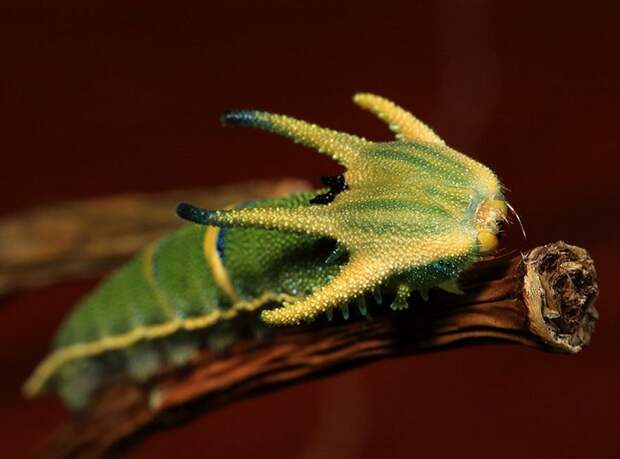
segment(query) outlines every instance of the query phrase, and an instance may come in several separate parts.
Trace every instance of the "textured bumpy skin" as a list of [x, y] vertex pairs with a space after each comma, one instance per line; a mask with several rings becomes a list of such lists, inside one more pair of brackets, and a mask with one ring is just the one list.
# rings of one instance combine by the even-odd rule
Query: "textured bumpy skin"
[[253, 126], [281, 134], [332, 157], [346, 168], [343, 180], [329, 179], [330, 190], [296, 194], [283, 198], [252, 202], [226, 210], [203, 210], [184, 203], [178, 206], [179, 215], [202, 225], [190, 225], [151, 246], [106, 281], [71, 313], [57, 334], [52, 352], [37, 368], [24, 387], [26, 395], [34, 395], [45, 389], [59, 392], [71, 408], [83, 408], [102, 384], [125, 376], [137, 381], [146, 380], [164, 367], [185, 365], [200, 346], [223, 347], [236, 335], [240, 318], [258, 319], [253, 311], [260, 310], [263, 322], [275, 325], [293, 325], [312, 320], [324, 312], [330, 319], [335, 308], [340, 308], [344, 317], [348, 317], [348, 304], [356, 299], [361, 313], [366, 314], [365, 295], [385, 291], [393, 297], [392, 309], [406, 308], [411, 291], [418, 290], [424, 298], [429, 288], [437, 286], [458, 292], [455, 281], [466, 267], [496, 247], [500, 222], [506, 218], [506, 205], [498, 179], [487, 167], [448, 147], [430, 128], [390, 101], [371, 94], [357, 94], [353, 101], [387, 121], [399, 140], [379, 143], [320, 127], [282, 115], [250, 110], [225, 113], [223, 123]]

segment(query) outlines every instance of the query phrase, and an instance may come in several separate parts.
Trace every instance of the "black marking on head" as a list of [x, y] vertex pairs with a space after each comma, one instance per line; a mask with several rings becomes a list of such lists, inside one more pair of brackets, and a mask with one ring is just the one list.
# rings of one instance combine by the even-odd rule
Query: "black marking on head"
[[327, 176], [322, 176], [321, 180], [329, 189], [326, 193], [320, 194], [316, 196], [309, 201], [312, 204], [328, 204], [333, 201], [338, 194], [349, 188], [343, 175], [338, 175], [333, 177]]
[[201, 224], [209, 224], [209, 216], [212, 212], [208, 210], [196, 207], [190, 204], [184, 203], [180, 203], [177, 207], [177, 215], [183, 219], [196, 223]]

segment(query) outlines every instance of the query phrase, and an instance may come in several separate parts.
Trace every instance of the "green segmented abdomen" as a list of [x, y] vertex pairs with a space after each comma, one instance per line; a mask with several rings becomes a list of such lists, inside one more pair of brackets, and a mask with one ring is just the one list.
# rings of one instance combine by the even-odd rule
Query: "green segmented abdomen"
[[177, 321], [191, 317], [203, 316], [213, 309], [224, 307], [230, 304], [215, 283], [210, 268], [200, 250], [204, 238], [205, 228], [185, 227], [172, 235], [151, 246], [114, 274], [88, 298], [76, 308], [59, 332], [54, 347], [61, 348], [76, 343], [99, 343], [109, 337], [123, 337], [129, 341], [137, 338], [138, 331], [143, 329], [145, 334], [158, 334], [158, 326], [177, 323]]
[[40, 366], [25, 387], [28, 392], [38, 392], [43, 385], [53, 387], [62, 394], [68, 405], [78, 408], [85, 404], [104, 376], [115, 373], [126, 373], [133, 379], [143, 380], [151, 376], [163, 365], [185, 363], [200, 341], [186, 332], [172, 340], [171, 335], [217, 321], [222, 310], [229, 308], [231, 303], [217, 285], [202, 250], [205, 228], [188, 226], [154, 244], [112, 275], [84, 301], [78, 305], [60, 329], [54, 342], [54, 351]]
[[197, 231], [191, 227], [186, 227], [178, 231], [173, 237], [169, 237], [161, 241], [153, 256], [152, 265], [152, 286], [157, 292], [158, 297], [175, 316], [181, 319], [202, 316], [215, 309], [230, 308], [231, 300], [216, 282], [211, 268], [205, 256], [204, 249], [205, 231]]
[[114, 274], [86, 300], [80, 304], [68, 318], [56, 337], [54, 344], [54, 348], [63, 348], [78, 343], [99, 343], [104, 337], [125, 336], [139, 326], [150, 326], [168, 321], [170, 317], [168, 309], [159, 302], [155, 291], [147, 280], [146, 274], [151, 268], [146, 254], [142, 253]]
[[[68, 406], [82, 408], [105, 379], [124, 375], [139, 381], [148, 379], [164, 366], [185, 364], [205, 339], [217, 347], [224, 341], [234, 340], [234, 327], [226, 327], [225, 336], [217, 336], [219, 324], [236, 317], [240, 311], [252, 311], [270, 302], [277, 302], [305, 295], [329, 281], [341, 269], [338, 263], [325, 264], [325, 260], [334, 247], [334, 242], [324, 238], [265, 230], [228, 229], [218, 235], [219, 229], [190, 225], [153, 244], [113, 274], [75, 309], [62, 325], [54, 341], [53, 352], [37, 369], [25, 386], [26, 393], [34, 394], [44, 389], [54, 389], [62, 395]], [[294, 207], [307, 203], [314, 194], [304, 193], [289, 197], [252, 203], [244, 207], [279, 206]], [[221, 263], [221, 272], [214, 271], [216, 263]], [[229, 277], [232, 285], [227, 290], [226, 281]], [[220, 344], [212, 340], [215, 335]]]

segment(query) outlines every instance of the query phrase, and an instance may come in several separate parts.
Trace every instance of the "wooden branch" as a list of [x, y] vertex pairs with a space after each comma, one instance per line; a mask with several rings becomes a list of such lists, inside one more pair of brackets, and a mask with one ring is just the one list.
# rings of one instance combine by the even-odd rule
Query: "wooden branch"
[[160, 193], [123, 195], [64, 203], [52, 206], [26, 210], [0, 220], [0, 295], [22, 289], [46, 285], [68, 278], [96, 276], [117, 266], [150, 242], [177, 228], [183, 222], [176, 216], [175, 209], [177, 204], [182, 201], [192, 202], [202, 206], [217, 208], [251, 199], [271, 197], [309, 189], [308, 182], [295, 179], [285, 179], [278, 181], [256, 181], [202, 190], [178, 190]]
[[148, 432], [181, 415], [204, 412], [227, 403], [306, 378], [342, 370], [381, 358], [408, 355], [466, 343], [497, 341], [518, 343], [546, 350], [576, 353], [589, 342], [597, 317], [594, 306], [598, 293], [594, 266], [586, 250], [559, 242], [533, 249], [525, 254], [499, 258], [477, 264], [463, 276], [462, 285], [466, 294], [459, 296], [432, 290], [430, 303], [414, 302], [406, 312], [391, 312], [387, 306], [371, 305], [371, 319], [355, 316], [350, 321], [320, 322], [304, 327], [276, 330], [268, 339], [261, 342], [250, 340], [241, 341], [225, 356], [216, 356], [206, 350], [194, 360], [190, 368], [163, 374], [147, 386], [129, 385], [111, 387], [103, 392], [88, 412], [56, 433], [41, 454], [47, 458], [72, 457], [77, 458], [98, 457], [127, 445], [126, 440]]

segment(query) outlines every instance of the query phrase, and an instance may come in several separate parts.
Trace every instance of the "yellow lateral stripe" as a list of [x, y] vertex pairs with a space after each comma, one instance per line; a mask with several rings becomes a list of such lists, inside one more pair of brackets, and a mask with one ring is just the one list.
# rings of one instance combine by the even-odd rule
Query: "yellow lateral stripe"
[[121, 349], [132, 345], [142, 339], [155, 339], [164, 337], [180, 330], [194, 330], [207, 327], [220, 320], [228, 320], [233, 318], [241, 311], [253, 311], [269, 302], [292, 302], [298, 298], [284, 293], [279, 294], [271, 291], [266, 291], [253, 300], [236, 302], [231, 308], [224, 310], [213, 310], [202, 316], [183, 319], [177, 318], [165, 323], [149, 326], [140, 326], [125, 334], [114, 336], [106, 336], [95, 342], [79, 343], [56, 350], [39, 365], [24, 385], [23, 392], [27, 397], [31, 397], [40, 392], [46, 382], [59, 367], [73, 360], [89, 357], [108, 351]]
[[217, 241], [220, 230], [220, 227], [209, 226], [205, 232], [203, 248], [205, 256], [210, 266], [214, 279], [220, 289], [221, 288], [231, 301], [236, 302], [241, 301], [231, 281], [219, 255], [217, 252]]

